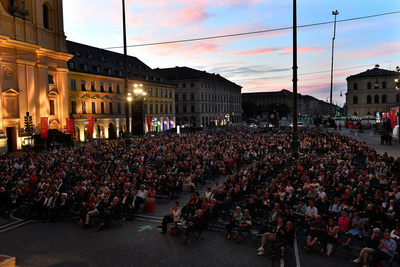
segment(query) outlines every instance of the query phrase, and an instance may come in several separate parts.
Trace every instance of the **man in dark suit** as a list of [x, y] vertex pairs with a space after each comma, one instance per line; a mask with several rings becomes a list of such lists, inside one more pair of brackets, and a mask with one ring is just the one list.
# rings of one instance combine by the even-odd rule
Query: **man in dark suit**
[[122, 211], [120, 203], [118, 197], [114, 197], [112, 202], [110, 202], [110, 206], [109, 207], [104, 213], [104, 221], [100, 226], [100, 228], [96, 231], [99, 231], [110, 228], [110, 221], [114, 219], [114, 220], [118, 220], [120, 218]]
[[182, 239], [182, 243], [188, 243], [188, 239], [190, 232], [198, 232], [200, 236], [202, 232], [205, 225], [205, 218], [204, 218], [202, 210], [196, 210], [195, 215], [192, 221], [188, 226], [185, 231], [185, 236], [183, 240]]
[[86, 216], [86, 221], [85, 225], [83, 229], [87, 229], [89, 228], [89, 224], [92, 217], [101, 216], [103, 216], [106, 206], [104, 199], [102, 199], [100, 195], [98, 196], [97, 197], [96, 202], [94, 210], [88, 212]]
[[128, 216], [129, 218], [130, 210], [130, 206], [132, 203], [133, 198], [131, 194], [130, 195], [129, 190], [126, 190], [125, 189], [124, 194], [121, 200], [121, 204], [123, 220], [125, 220]]

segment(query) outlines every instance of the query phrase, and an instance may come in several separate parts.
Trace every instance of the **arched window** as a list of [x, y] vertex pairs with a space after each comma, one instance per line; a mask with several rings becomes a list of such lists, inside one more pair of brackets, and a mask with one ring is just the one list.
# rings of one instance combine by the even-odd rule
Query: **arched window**
[[49, 7], [45, 4], [44, 3], [42, 8], [43, 10], [43, 22], [44, 28], [49, 29], [50, 29], [50, 25], [49, 20], [50, 20], [49, 11]]
[[379, 97], [380, 96], [376, 95], [374, 97], [374, 102], [375, 104], [379, 103]]
[[358, 89], [358, 85], [359, 84], [355, 83], [353, 85], [353, 90], [357, 90]]
[[382, 87], [383, 89], [387, 88], [387, 85], [385, 81], [383, 82], [382, 83]]
[[367, 104], [371, 104], [372, 103], [372, 99], [371, 95], [368, 95], [367, 98]]
[[367, 89], [371, 89], [371, 83], [369, 81], [367, 84]]
[[382, 103], [386, 103], [387, 99], [387, 96], [386, 95], [382, 95]]
[[358, 104], [358, 98], [359, 97], [355, 96], [353, 98], [353, 104]]

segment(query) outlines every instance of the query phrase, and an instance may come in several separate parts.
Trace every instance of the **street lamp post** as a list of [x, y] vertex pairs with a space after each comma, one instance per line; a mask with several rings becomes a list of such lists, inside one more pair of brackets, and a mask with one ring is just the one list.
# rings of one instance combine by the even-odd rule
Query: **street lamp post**
[[129, 114], [129, 110], [130, 102], [132, 99], [128, 91], [128, 81], [127, 60], [127, 49], [126, 32], [126, 28], [125, 7], [125, 0], [122, 0], [122, 6], [123, 28], [123, 36], [124, 58], [124, 86], [125, 104], [126, 126], [125, 133], [124, 137], [126, 145], [128, 145], [132, 144], [131, 134], [130, 131]]
[[145, 97], [147, 94], [143, 89], [143, 85], [141, 84], [134, 84], [134, 91], [133, 89], [134, 96], [132, 108], [132, 133], [133, 135], [142, 136], [144, 135], [144, 103]]
[[292, 156], [297, 159], [299, 155], [299, 144], [300, 146], [298, 131], [298, 127], [297, 123], [298, 119], [297, 102], [297, 66], [297, 17], [296, 4], [296, 0], [293, 0], [293, 81], [293, 129], [291, 146], [292, 148]]
[[336, 16], [335, 17], [334, 22], [334, 34], [332, 40], [332, 49], [331, 66], [331, 73], [330, 90], [330, 110], [329, 114], [331, 118], [332, 114], [332, 103], [333, 85], [333, 70], [334, 52], [334, 45], [336, 30], [336, 17], [339, 13], [337, 9], [336, 11], [332, 11], [332, 15]]

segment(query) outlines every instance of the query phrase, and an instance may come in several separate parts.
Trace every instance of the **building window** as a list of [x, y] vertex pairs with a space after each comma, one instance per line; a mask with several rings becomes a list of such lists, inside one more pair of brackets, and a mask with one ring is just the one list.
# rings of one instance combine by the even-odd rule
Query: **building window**
[[160, 104], [160, 113], [163, 113], [163, 104]]
[[183, 101], [186, 101], [186, 94], [181, 95], [183, 96]]
[[386, 95], [382, 95], [382, 103], [386, 103], [387, 101], [387, 96]]
[[154, 97], [158, 97], [158, 91], [155, 87], [154, 92]]
[[358, 85], [359, 84], [355, 83], [353, 85], [353, 90], [358, 90]]
[[81, 89], [82, 91], [86, 91], [86, 81], [82, 80], [81, 81]]
[[186, 83], [183, 83], [182, 86], [184, 88], [186, 88]]
[[109, 103], [109, 113], [112, 114], [113, 114], [113, 103]]
[[55, 100], [49, 100], [50, 110], [50, 115], [55, 115]]
[[110, 93], [114, 92], [112, 90], [112, 85], [110, 82], [108, 85], [108, 89], [109, 93]]
[[71, 101], [71, 112], [72, 114], [76, 114], [76, 101]]
[[195, 95], [193, 94], [191, 94], [191, 101], [194, 101], [195, 99]]
[[151, 98], [152, 96], [152, 88], [148, 88], [148, 94]]
[[83, 69], [84, 67], [84, 71], [88, 71], [88, 65], [86, 64], [84, 64]]
[[167, 98], [168, 96], [168, 91], [166, 90], [164, 90], [164, 97]]
[[367, 98], [367, 104], [371, 104], [372, 103], [372, 99], [371, 95], [368, 95]]
[[380, 96], [376, 95], [374, 97], [374, 102], [375, 104], [379, 103], [379, 97]]
[[97, 73], [101, 73], [101, 67], [99, 66], [96, 67]]
[[121, 70], [119, 70], [118, 73], [121, 78], [123, 75]]
[[101, 106], [101, 114], [105, 114], [105, 111], [104, 104], [102, 101]]
[[174, 106], [170, 105], [170, 113], [173, 113], [172, 107]]
[[155, 113], [158, 114], [158, 104], [155, 104]]
[[54, 76], [52, 75], [48, 75], [48, 83], [50, 84], [54, 84]]
[[103, 92], [104, 92], [104, 83], [102, 82], [100, 82], [100, 91]]
[[353, 104], [358, 104], [358, 98], [359, 97], [355, 96], [353, 98]]
[[204, 94], [201, 94], [201, 99], [203, 102], [204, 98]]
[[122, 114], [121, 111], [121, 104], [119, 103], [117, 103], [117, 114]]
[[149, 107], [149, 113], [152, 114], [153, 114], [153, 104], [150, 104]]
[[86, 103], [84, 100], [82, 103], [82, 114], [86, 114], [87, 112], [86, 107]]
[[76, 91], [76, 80], [75, 79], [71, 79], [70, 82], [70, 90], [75, 91]]
[[187, 112], [187, 108], [185, 104], [183, 107], [183, 113], [186, 113]]
[[110, 68], [108, 68], [108, 75], [112, 75], [112, 69]]
[[120, 94], [120, 86], [118, 83], [116, 86], [117, 94]]
[[162, 97], [163, 96], [162, 91], [162, 89], [160, 89], [159, 92], [159, 97]]
[[91, 91], [93, 92], [97, 91], [95, 89], [95, 83], [93, 80], [91, 83]]
[[95, 102], [92, 102], [92, 114], [96, 114], [96, 106]]
[[49, 29], [50, 29], [50, 22], [49, 7], [45, 4], [44, 3], [42, 8], [43, 10], [43, 24], [44, 28]]
[[371, 89], [371, 83], [369, 81], [367, 84], [367, 89]]
[[195, 106], [193, 105], [191, 105], [191, 111], [192, 113], [195, 112]]
[[169, 98], [172, 98], [172, 90], [170, 90], [169, 93]]
[[74, 62], [70, 61], [69, 63], [69, 67], [72, 71], [74, 68]]
[[179, 95], [177, 94], [175, 94], [175, 101], [178, 101], [179, 99]]
[[385, 89], [387, 88], [387, 85], [385, 81], [383, 82], [382, 83], [382, 88]]

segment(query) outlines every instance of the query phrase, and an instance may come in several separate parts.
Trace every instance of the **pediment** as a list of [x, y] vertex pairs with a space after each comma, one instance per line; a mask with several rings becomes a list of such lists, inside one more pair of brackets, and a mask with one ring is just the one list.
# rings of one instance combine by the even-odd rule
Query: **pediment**
[[3, 90], [3, 94], [14, 95], [19, 95], [19, 92], [12, 88], [10, 88], [8, 89], [4, 91]]

